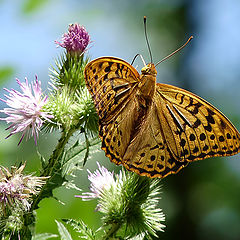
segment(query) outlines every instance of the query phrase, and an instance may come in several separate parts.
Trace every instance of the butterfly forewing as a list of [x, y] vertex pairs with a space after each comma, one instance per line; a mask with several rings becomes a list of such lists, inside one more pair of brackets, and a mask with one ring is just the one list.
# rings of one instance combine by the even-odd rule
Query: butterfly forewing
[[90, 62], [85, 69], [85, 74], [86, 84], [91, 94], [97, 111], [99, 116], [99, 134], [102, 140], [102, 147], [108, 157], [117, 164], [122, 163], [122, 158], [129, 143], [138, 106], [138, 102], [136, 98], [136, 88], [140, 80], [138, 72], [130, 65], [126, 62], [120, 59], [103, 57]]
[[179, 161], [188, 161], [199, 160], [215, 156], [227, 156], [236, 154], [240, 151], [240, 147], [239, 143], [240, 137], [239, 133], [231, 123], [221, 112], [204, 100], [190, 92], [170, 85], [161, 84], [157, 84], [157, 89], [155, 98], [157, 103], [161, 98], [163, 103], [161, 105], [163, 115], [161, 117], [166, 119], [168, 126], [164, 122], [163, 128], [171, 127], [171, 133], [164, 131], [165, 138], [172, 152]]
[[100, 119], [104, 119], [105, 122], [109, 121], [112, 117], [116, 116], [127, 103], [134, 94], [136, 85], [139, 81], [139, 74], [131, 65], [124, 61], [116, 58], [112, 58], [102, 57], [90, 62], [85, 69], [85, 74], [86, 84], [88, 89], [92, 95], [94, 103]]

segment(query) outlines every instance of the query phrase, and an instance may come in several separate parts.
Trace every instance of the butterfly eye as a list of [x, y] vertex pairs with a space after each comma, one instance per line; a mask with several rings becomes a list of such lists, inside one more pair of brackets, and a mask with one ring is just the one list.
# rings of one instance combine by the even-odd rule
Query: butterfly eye
[[157, 72], [154, 65], [150, 63], [151, 64], [146, 65], [148, 66], [143, 67], [141, 71], [143, 75], [152, 75], [156, 76], [157, 74]]
[[149, 66], [144, 66], [141, 70], [142, 74], [150, 73], [149, 72]]

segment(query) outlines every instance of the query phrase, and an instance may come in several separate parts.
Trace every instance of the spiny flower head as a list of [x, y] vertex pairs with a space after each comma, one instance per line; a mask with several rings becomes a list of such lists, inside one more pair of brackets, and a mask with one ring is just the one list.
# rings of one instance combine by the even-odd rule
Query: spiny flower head
[[108, 190], [114, 185], [116, 184], [114, 177], [114, 174], [110, 172], [104, 167], [102, 166], [97, 162], [98, 167], [99, 169], [92, 173], [88, 170], [89, 175], [88, 176], [89, 181], [91, 182], [90, 184], [90, 188], [91, 192], [82, 193], [84, 194], [82, 195], [76, 195], [76, 197], [80, 197], [84, 200], [90, 200], [95, 198], [99, 198], [103, 191]]
[[30, 175], [25, 175], [22, 173], [25, 167], [25, 163], [18, 168], [12, 166], [10, 171], [6, 168], [1, 166], [0, 169], [0, 205], [2, 210], [6, 207], [10, 208], [16, 205], [20, 206], [25, 210], [29, 210], [31, 203], [31, 199], [32, 195], [36, 195], [40, 190], [43, 185], [44, 185], [47, 178], [45, 177], [38, 177]]
[[70, 24], [68, 30], [68, 32], [63, 34], [61, 41], [63, 42], [55, 41], [55, 43], [64, 48], [70, 53], [83, 53], [86, 49], [90, 41], [90, 37], [88, 33], [84, 27], [77, 23], [73, 24]]
[[160, 192], [159, 181], [139, 176], [137, 174], [126, 172], [123, 170], [118, 174], [114, 174], [98, 164], [99, 169], [92, 173], [89, 171], [90, 188], [91, 192], [84, 193], [75, 197], [80, 197], [84, 200], [90, 200], [94, 198], [98, 200], [97, 210], [104, 214], [102, 218], [104, 225], [113, 224], [118, 224], [122, 226], [127, 237], [145, 236], [150, 239], [152, 235], [157, 236], [156, 231], [163, 231], [165, 226], [161, 222], [165, 220], [165, 217], [158, 205]]
[[4, 108], [1, 112], [2, 112], [9, 116], [5, 118], [0, 118], [0, 120], [5, 120], [6, 122], [11, 124], [7, 129], [11, 129], [10, 134], [6, 138], [21, 131], [22, 135], [19, 142], [19, 145], [24, 137], [27, 133], [27, 138], [34, 135], [35, 144], [37, 143], [38, 133], [44, 121], [50, 121], [51, 115], [43, 110], [44, 105], [47, 103], [47, 96], [43, 97], [41, 86], [41, 82], [36, 78], [35, 83], [29, 84], [27, 78], [25, 78], [25, 82], [20, 82], [20, 80], [16, 80], [22, 91], [22, 92], [17, 91], [13, 89], [9, 90], [5, 88], [5, 90], [10, 94], [5, 96], [7, 100], [0, 99], [2, 101], [6, 103], [10, 108]]

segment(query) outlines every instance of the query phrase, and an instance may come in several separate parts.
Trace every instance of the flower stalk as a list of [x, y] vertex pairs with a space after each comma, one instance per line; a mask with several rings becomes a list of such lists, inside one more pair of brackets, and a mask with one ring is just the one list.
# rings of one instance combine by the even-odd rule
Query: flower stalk
[[115, 238], [118, 231], [121, 227], [122, 225], [119, 223], [113, 223], [110, 225], [110, 229], [107, 231], [106, 232], [105, 237], [104, 235], [102, 239], [105, 240], [113, 239]]
[[52, 191], [56, 188], [62, 186], [62, 185], [64, 181], [64, 176], [63, 178], [59, 177], [62, 176], [62, 165], [61, 160], [64, 149], [70, 138], [76, 130], [72, 129], [67, 132], [62, 132], [62, 135], [58, 142], [58, 144], [55, 149], [49, 160], [47, 165], [43, 167], [43, 169], [41, 175], [42, 177], [46, 176], [50, 176], [46, 183], [46, 184], [41, 190], [38, 195], [34, 198], [33, 204], [31, 206], [31, 211], [36, 210], [38, 207], [39, 202], [44, 198], [48, 197], [52, 197], [53, 195]]

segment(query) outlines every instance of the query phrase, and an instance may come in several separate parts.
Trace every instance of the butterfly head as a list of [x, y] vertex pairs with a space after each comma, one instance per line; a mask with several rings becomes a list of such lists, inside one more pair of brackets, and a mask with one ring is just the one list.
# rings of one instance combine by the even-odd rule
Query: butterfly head
[[152, 63], [150, 63], [148, 64], [141, 69], [141, 73], [144, 75], [150, 75], [155, 77], [157, 76], [157, 72], [154, 64]]

